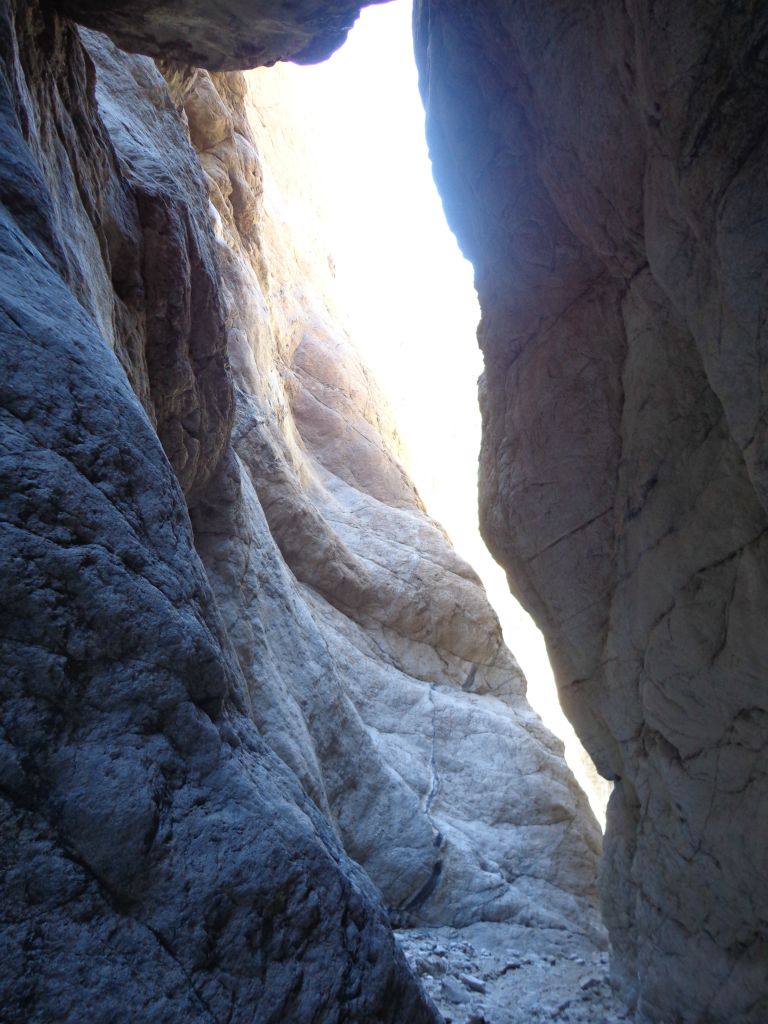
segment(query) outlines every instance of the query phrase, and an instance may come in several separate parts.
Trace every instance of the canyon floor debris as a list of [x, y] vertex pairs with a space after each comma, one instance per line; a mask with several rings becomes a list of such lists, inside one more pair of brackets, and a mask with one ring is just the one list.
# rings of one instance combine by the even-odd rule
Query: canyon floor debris
[[610, 984], [607, 952], [584, 937], [552, 929], [529, 928], [511, 924], [478, 923], [464, 928], [437, 928], [398, 930], [396, 935], [410, 964], [448, 1024], [621, 1024], [632, 1018], [615, 996]]

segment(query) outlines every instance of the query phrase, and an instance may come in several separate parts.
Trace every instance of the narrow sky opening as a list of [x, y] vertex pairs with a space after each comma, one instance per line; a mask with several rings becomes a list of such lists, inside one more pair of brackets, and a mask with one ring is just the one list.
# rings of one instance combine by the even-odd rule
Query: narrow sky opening
[[409, 455], [408, 467], [431, 515], [444, 525], [459, 552], [478, 571], [501, 620], [506, 640], [528, 677], [530, 702], [551, 729], [565, 740], [568, 761], [602, 818], [604, 797], [596, 789], [594, 772], [560, 709], [541, 633], [509, 593], [503, 572], [492, 560], [479, 535], [477, 512], [477, 460], [481, 436], [476, 381], [483, 367], [475, 336], [479, 313], [472, 272], [446, 222], [429, 163], [412, 45], [410, 0], [397, 0], [364, 9], [345, 46], [321, 65], [284, 68], [293, 108], [301, 111], [301, 129], [312, 182], [329, 250], [333, 253], [339, 304], [348, 314], [350, 334], [377, 377], [389, 401]]

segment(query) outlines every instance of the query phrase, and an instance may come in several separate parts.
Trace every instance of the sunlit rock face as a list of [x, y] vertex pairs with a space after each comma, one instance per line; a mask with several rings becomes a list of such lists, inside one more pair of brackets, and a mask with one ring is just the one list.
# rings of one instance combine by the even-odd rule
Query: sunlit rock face
[[524, 702], [524, 684], [477, 579], [426, 514], [401, 465], [385, 408], [332, 309], [329, 257], [301, 227], [279, 153], [291, 147], [265, 77], [249, 96], [245, 80], [127, 55], [106, 39], [31, 3], [0, 5], [3, 70], [1, 175], [3, 496], [2, 721], [2, 1007], [8, 1021], [163, 1021], [428, 1022], [435, 1015], [394, 944], [388, 921], [456, 923], [487, 919], [576, 930], [600, 940], [593, 889], [599, 834], [555, 742]]
[[416, 15], [416, 40], [435, 172], [450, 220], [474, 265], [483, 314], [479, 337], [485, 356], [481, 508], [485, 537], [508, 571], [510, 583], [545, 631], [565, 707], [602, 773], [617, 782], [609, 810], [601, 889], [618, 979], [641, 1020], [759, 1024], [768, 1018], [767, 936], [768, 850], [768, 638], [762, 621], [768, 605], [765, 298], [768, 281], [766, 50], [768, 11], [764, 3], [726, 4], [503, 3], [469, 7], [451, 0], [421, 0]]
[[166, 70], [173, 95], [185, 112], [211, 194], [236, 398], [233, 456], [216, 497], [193, 514], [197, 543], [251, 690], [253, 713], [261, 731], [335, 823], [346, 850], [366, 868], [398, 920], [461, 924], [480, 918], [573, 927], [595, 934], [593, 894], [599, 834], [562, 758], [562, 750], [526, 704], [520, 670], [501, 640], [499, 625], [474, 572], [458, 558], [440, 527], [429, 519], [397, 458], [398, 443], [384, 404], [344, 331], [332, 299], [332, 264], [324, 247], [294, 121], [301, 117], [282, 96], [282, 78], [277, 70], [244, 77]]

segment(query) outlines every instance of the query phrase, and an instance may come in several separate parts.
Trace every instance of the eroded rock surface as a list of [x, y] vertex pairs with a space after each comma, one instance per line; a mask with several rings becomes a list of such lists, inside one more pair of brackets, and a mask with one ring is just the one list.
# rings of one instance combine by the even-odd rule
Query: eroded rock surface
[[420, 928], [396, 933], [409, 963], [442, 1013], [445, 1024], [627, 1024], [632, 1014], [617, 997], [610, 980], [608, 953], [584, 938], [549, 929], [530, 929], [506, 923], [479, 923], [463, 928]]
[[472, 7], [449, 0], [420, 0], [416, 17], [417, 46], [435, 172], [450, 220], [475, 268], [483, 315], [478, 337], [485, 355], [481, 505], [485, 538], [507, 570], [511, 584], [546, 634], [564, 705], [602, 774], [616, 782], [609, 808], [601, 891], [614, 949], [614, 974], [642, 1020], [759, 1024], [768, 1018], [768, 803], [768, 647], [762, 621], [768, 601], [766, 490], [766, 286], [768, 282], [767, 149], [768, 13], [764, 3], [727, 4], [499, 3]]
[[[194, 296], [211, 298], [208, 344], [214, 352], [200, 368], [190, 352], [184, 301], [164, 311], [157, 334], [152, 327], [158, 262], [216, 280], [213, 237], [205, 221], [172, 233], [206, 198], [191, 149], [174, 146], [165, 81], [146, 58], [134, 58], [122, 64], [124, 127], [143, 141], [130, 170], [102, 122], [90, 87], [95, 72], [73, 28], [26, 3], [19, 11], [2, 4], [2, 151], [2, 421], [3, 565], [2, 660], [2, 1017], [9, 1021], [280, 1021], [434, 1020], [433, 1012], [405, 966], [370, 880], [345, 855], [332, 827], [258, 733], [248, 709], [248, 690], [195, 548], [183, 492], [149, 418], [156, 413], [149, 350], [159, 334], [173, 341], [173, 366], [191, 381], [210, 368], [213, 381], [225, 327], [218, 292], [198, 283]], [[166, 215], [158, 242], [148, 192]], [[166, 132], [164, 148], [157, 149], [153, 117]], [[143, 408], [128, 379], [142, 380]], [[224, 437], [231, 400], [221, 405]], [[177, 290], [186, 295], [185, 279], [173, 275]], [[148, 207], [149, 230], [138, 228]], [[163, 378], [172, 392], [178, 377]]]
[[370, 873], [396, 920], [464, 924], [477, 919], [517, 919], [599, 933], [591, 898], [599, 836], [555, 742], [526, 704], [521, 673], [502, 640], [498, 623], [474, 572], [458, 558], [441, 529], [429, 519], [397, 458], [398, 442], [376, 387], [346, 335], [333, 302], [332, 273], [304, 172], [297, 111], [285, 98], [279, 71], [220, 75], [166, 68], [171, 90], [184, 111], [204, 169], [215, 214], [236, 395], [232, 466], [220, 499], [194, 513], [197, 542], [250, 686], [255, 717], [272, 746], [283, 755], [335, 823], [346, 849]]
[[[76, 28], [45, 5], [0, 3], [1, 86], [2, 434], [4, 602], [2, 612], [2, 1007], [8, 1021], [432, 1021], [436, 1014], [394, 943], [389, 920], [443, 924], [502, 919], [602, 939], [593, 890], [599, 833], [554, 741], [525, 703], [523, 681], [475, 575], [428, 516], [397, 458], [397, 443], [373, 383], [339, 326], [311, 239], [303, 239], [288, 190], [278, 182], [284, 122], [239, 75], [216, 75], [124, 53], [101, 34]], [[137, 6], [137, 30], [153, 5]]]
[[255, 4], [249, 0], [139, 0], [57, 0], [55, 7], [85, 25], [107, 33], [124, 49], [216, 70], [247, 68], [291, 59], [302, 64], [323, 60], [344, 41], [363, 4], [358, 0], [336, 0], [332, 3], [316, 0], [272, 0], [268, 3]]

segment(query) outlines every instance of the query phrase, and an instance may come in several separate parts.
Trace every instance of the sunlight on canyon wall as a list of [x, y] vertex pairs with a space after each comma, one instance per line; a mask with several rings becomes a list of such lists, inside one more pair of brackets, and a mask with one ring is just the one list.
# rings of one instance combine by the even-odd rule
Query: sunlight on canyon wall
[[283, 131], [307, 156], [302, 166], [285, 166], [279, 157], [280, 137], [268, 166], [281, 177], [279, 190], [291, 200], [285, 215], [320, 267], [335, 277], [335, 291], [352, 338], [377, 376], [394, 413], [403, 444], [402, 456], [432, 516], [445, 527], [456, 547], [481, 576], [504, 629], [505, 637], [528, 677], [530, 701], [549, 727], [566, 742], [566, 757], [602, 821], [609, 785], [598, 777], [560, 708], [541, 632], [509, 592], [503, 571], [491, 558], [479, 534], [477, 515], [477, 460], [481, 433], [476, 382], [482, 370], [482, 357], [474, 340], [479, 313], [470, 264], [463, 257], [447, 224], [431, 174], [411, 42], [410, 3], [400, 0], [364, 10], [346, 45], [326, 63], [305, 67], [287, 65], [251, 72], [254, 118], [266, 106], [279, 110]]

